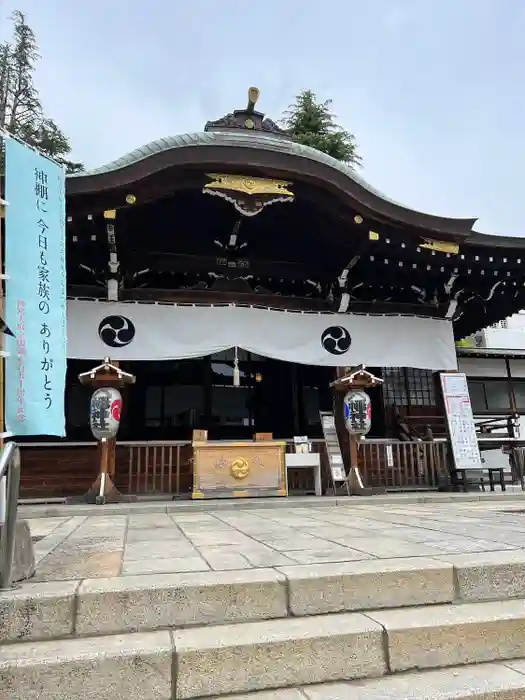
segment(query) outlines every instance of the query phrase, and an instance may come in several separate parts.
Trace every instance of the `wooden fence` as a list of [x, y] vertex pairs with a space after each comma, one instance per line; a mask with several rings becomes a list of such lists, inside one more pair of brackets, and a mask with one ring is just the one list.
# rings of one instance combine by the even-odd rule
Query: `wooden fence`
[[[447, 441], [427, 441], [409, 442], [371, 439], [359, 442], [359, 466], [365, 486], [383, 486], [390, 490], [435, 489], [447, 477]], [[183, 496], [192, 491], [191, 446], [190, 442], [150, 442], [146, 443], [121, 443], [118, 448], [117, 465], [117, 483], [124, 492], [137, 494], [166, 493]], [[290, 492], [314, 493], [314, 483], [312, 470], [297, 469], [289, 469], [288, 480]], [[327, 488], [330, 483], [324, 440], [313, 440], [312, 450], [321, 453], [323, 487]], [[293, 441], [288, 440], [287, 451], [293, 451]], [[128, 476], [123, 484], [126, 467]], [[123, 450], [127, 450], [127, 458], [124, 458]]]
[[447, 466], [448, 444], [446, 440], [432, 441], [417, 441], [413, 442], [389, 440], [370, 440], [361, 441], [359, 447], [359, 462], [363, 481], [365, 486], [383, 486], [389, 490], [434, 489], [447, 480], [448, 470]]
[[179, 441], [165, 442], [154, 442], [122, 443], [118, 445], [116, 476], [117, 485], [127, 494], [153, 494], [157, 493], [178, 494], [190, 493], [192, 485], [191, 445], [190, 441]]
[[[116, 449], [115, 484], [122, 493], [142, 495], [164, 495], [183, 498], [189, 497], [192, 489], [192, 450], [190, 441], [160, 441], [156, 442], [118, 442]], [[366, 486], [383, 486], [389, 490], [434, 489], [447, 474], [447, 441], [421, 442], [408, 442], [369, 439], [359, 442], [359, 467]], [[96, 442], [76, 443], [22, 443], [22, 468], [21, 497], [53, 497], [81, 495], [91, 486], [98, 472], [98, 451]], [[314, 480], [312, 470], [291, 468], [288, 472], [289, 489], [291, 494], [314, 494]], [[324, 440], [313, 440], [313, 450], [321, 453], [323, 490], [331, 486]], [[287, 451], [293, 451], [293, 440], [288, 440]]]

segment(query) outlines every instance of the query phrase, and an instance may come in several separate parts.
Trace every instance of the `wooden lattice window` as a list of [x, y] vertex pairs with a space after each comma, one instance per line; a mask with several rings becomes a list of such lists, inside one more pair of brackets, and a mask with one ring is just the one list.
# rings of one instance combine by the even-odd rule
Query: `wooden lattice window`
[[383, 377], [384, 381], [383, 390], [384, 401], [386, 405], [397, 406], [435, 406], [436, 400], [433, 375], [431, 371], [412, 368], [383, 368]]
[[405, 379], [404, 368], [383, 368], [382, 375], [384, 380], [383, 389], [384, 404], [392, 406], [408, 406], [408, 396], [407, 385]]

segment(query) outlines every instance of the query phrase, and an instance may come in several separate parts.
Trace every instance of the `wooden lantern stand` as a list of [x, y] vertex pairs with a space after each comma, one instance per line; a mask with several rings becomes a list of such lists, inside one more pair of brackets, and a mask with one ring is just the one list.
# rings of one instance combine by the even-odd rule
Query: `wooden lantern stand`
[[[344, 425], [344, 396], [348, 391], [365, 389], [375, 387], [382, 384], [384, 380], [367, 371], [364, 364], [350, 369], [343, 375], [329, 385], [334, 392], [334, 413], [337, 429]], [[373, 495], [387, 492], [385, 487], [365, 487], [360, 472], [358, 460], [358, 448], [360, 440], [360, 435], [347, 433], [349, 438], [350, 456], [350, 468], [347, 476], [347, 480], [351, 495]], [[347, 432], [346, 425], [343, 429]]]
[[[107, 503], [129, 502], [135, 499], [120, 493], [114, 484], [115, 473], [116, 437], [110, 439], [104, 438], [99, 441], [99, 473], [95, 481], [87, 492], [82, 498], [83, 502], [100, 505]], [[111, 363], [110, 358], [105, 358], [103, 363], [89, 371], [77, 376], [81, 384], [90, 387], [94, 390], [107, 387], [120, 389], [135, 382], [135, 376], [120, 369], [117, 362]]]

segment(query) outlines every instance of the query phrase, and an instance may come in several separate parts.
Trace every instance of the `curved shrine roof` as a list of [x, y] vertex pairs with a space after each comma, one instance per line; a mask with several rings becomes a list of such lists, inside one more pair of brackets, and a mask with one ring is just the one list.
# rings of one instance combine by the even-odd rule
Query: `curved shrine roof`
[[205, 164], [208, 169], [229, 165], [263, 167], [286, 173], [291, 178], [317, 180], [319, 184], [325, 183], [370, 211], [400, 222], [461, 239], [471, 235], [476, 218], [448, 218], [419, 212], [391, 199], [364, 180], [353, 168], [322, 152], [289, 139], [263, 131], [256, 132], [248, 130], [209, 131], [177, 135], [153, 141], [101, 167], [68, 176], [68, 194], [73, 195], [104, 190], [129, 184], [170, 166], [179, 166]]
[[233, 146], [263, 149], [284, 153], [288, 153], [325, 164], [339, 171], [371, 193], [388, 202], [407, 209], [404, 205], [390, 198], [372, 186], [359, 175], [354, 168], [314, 148], [300, 144], [296, 142], [264, 134], [255, 134], [251, 132], [239, 133], [230, 133], [197, 132], [189, 134], [181, 134], [155, 140], [107, 164], [91, 170], [72, 174], [67, 177], [75, 178], [99, 175], [124, 168], [163, 151], [191, 146], [221, 145], [229, 147]]

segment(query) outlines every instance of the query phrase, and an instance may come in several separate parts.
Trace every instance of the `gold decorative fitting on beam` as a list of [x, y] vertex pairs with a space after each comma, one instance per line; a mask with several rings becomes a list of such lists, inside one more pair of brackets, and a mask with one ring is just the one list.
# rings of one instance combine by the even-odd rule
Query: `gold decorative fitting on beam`
[[104, 210], [104, 219], [109, 220], [115, 220], [116, 218], [116, 209], [112, 209], [108, 210]]
[[261, 212], [266, 206], [279, 202], [293, 202], [294, 194], [287, 187], [292, 183], [284, 181], [239, 175], [223, 174], [206, 174], [211, 181], [203, 186], [203, 193], [220, 197], [233, 204], [239, 213], [248, 216], [254, 216]]
[[444, 253], [448, 253], [454, 255], [459, 255], [459, 245], [451, 242], [446, 242], [425, 238], [423, 243], [418, 247]]
[[240, 175], [220, 174], [206, 174], [212, 181], [204, 186], [207, 189], [219, 189], [235, 191], [248, 195], [278, 195], [294, 197], [293, 193], [286, 188], [292, 183], [284, 181]]
[[369, 240], [374, 241], [380, 240], [379, 239], [379, 233], [371, 230], [369, 232]]

